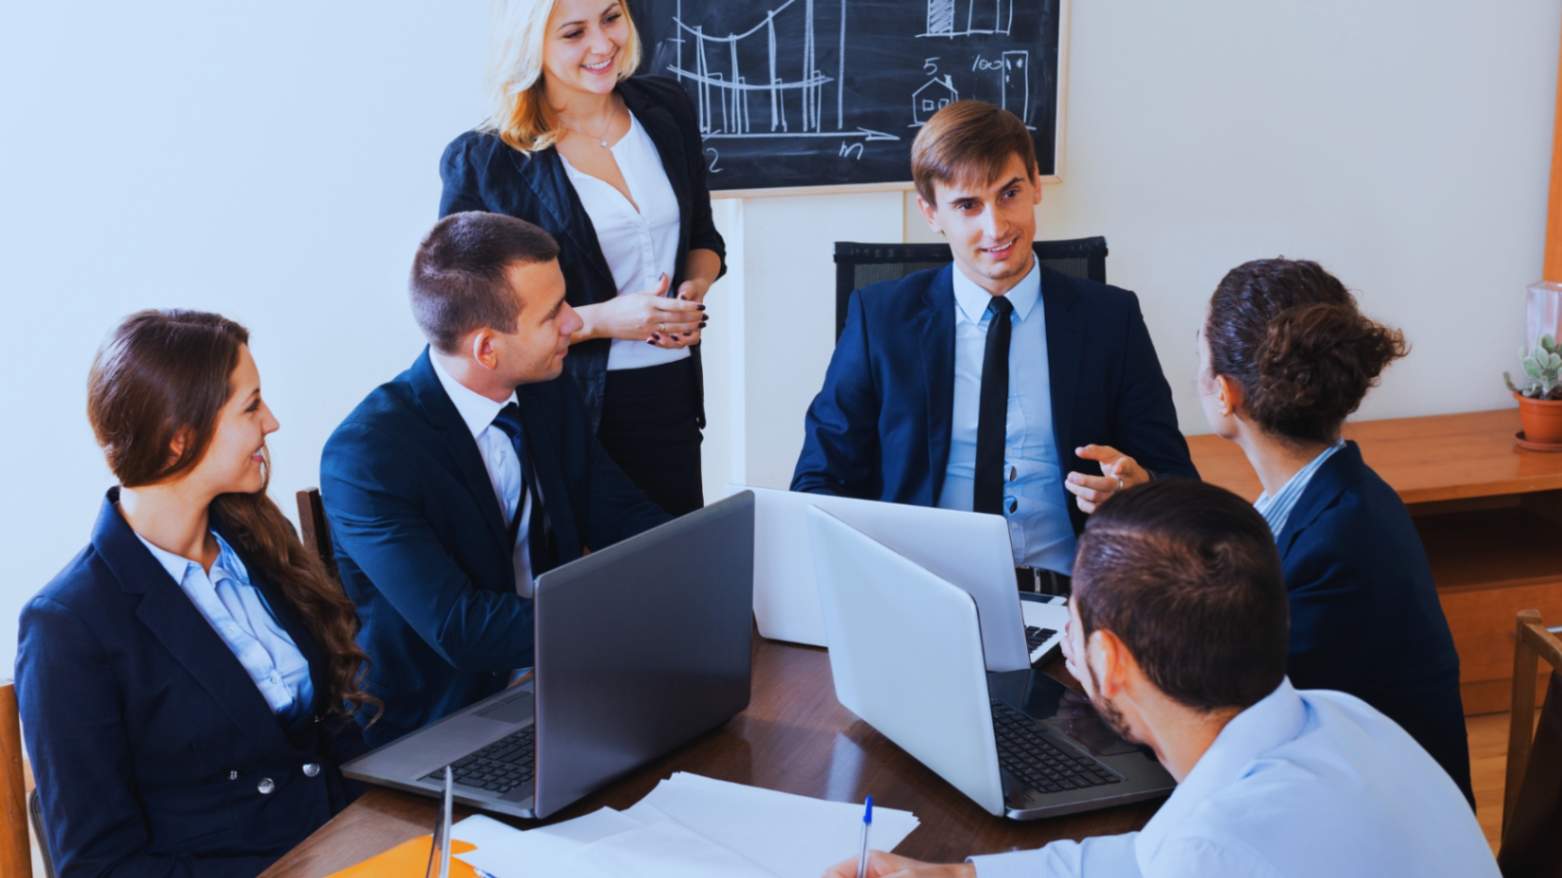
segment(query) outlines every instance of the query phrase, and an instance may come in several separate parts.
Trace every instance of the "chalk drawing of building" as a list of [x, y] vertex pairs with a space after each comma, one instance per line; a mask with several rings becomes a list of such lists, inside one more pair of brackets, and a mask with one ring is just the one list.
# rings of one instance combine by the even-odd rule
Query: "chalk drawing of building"
[[[674, 14], [676, 58], [669, 71], [681, 81], [692, 81], [701, 132], [706, 140], [803, 137], [856, 137], [868, 140], [899, 140], [896, 136], [848, 124], [843, 72], [848, 58], [847, 35], [847, 0], [786, 0], [765, 11], [751, 27], [737, 32], [707, 33], [702, 25], [684, 20], [682, 0], [678, 0]], [[835, 44], [834, 66], [819, 59], [819, 48]], [[799, 32], [802, 41], [790, 54], [778, 50], [778, 29], [783, 30], [781, 45], [791, 45]], [[815, 12], [839, 4], [833, 27]]]
[[1013, 16], [1013, 0], [927, 0], [926, 31], [918, 36], [925, 37], [954, 37], [996, 34], [1008, 35], [1011, 31]]
[[912, 105], [913, 127], [921, 126], [927, 122], [933, 114], [948, 104], [959, 99], [959, 95], [948, 73], [942, 77], [930, 79], [916, 90], [912, 96]]

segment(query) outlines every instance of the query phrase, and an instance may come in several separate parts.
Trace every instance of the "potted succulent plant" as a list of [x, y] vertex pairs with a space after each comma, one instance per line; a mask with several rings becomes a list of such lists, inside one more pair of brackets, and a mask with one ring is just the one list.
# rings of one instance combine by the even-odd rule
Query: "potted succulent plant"
[[1504, 379], [1518, 401], [1525, 440], [1530, 444], [1562, 446], [1562, 348], [1554, 337], [1548, 334], [1540, 337], [1533, 351], [1520, 353], [1526, 382], [1521, 388], [1505, 371]]

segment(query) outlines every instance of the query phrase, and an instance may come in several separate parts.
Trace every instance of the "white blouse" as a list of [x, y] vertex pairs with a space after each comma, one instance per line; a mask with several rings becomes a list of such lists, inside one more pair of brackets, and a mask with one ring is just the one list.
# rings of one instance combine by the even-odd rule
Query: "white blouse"
[[[681, 216], [678, 203], [654, 143], [631, 112], [629, 131], [610, 149], [633, 199], [633, 203], [610, 183], [579, 170], [564, 159], [563, 165], [588, 215], [620, 296], [655, 289], [663, 272], [671, 279], [674, 275]], [[635, 369], [665, 364], [689, 357], [688, 348], [666, 349], [638, 340], [612, 339], [607, 366], [608, 370]]]

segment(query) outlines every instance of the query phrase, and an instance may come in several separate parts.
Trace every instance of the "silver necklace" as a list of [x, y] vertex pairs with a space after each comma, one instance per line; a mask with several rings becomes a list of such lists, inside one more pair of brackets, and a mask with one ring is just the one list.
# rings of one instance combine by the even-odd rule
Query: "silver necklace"
[[607, 139], [607, 135], [612, 126], [616, 112], [616, 107], [611, 109], [603, 126], [601, 132], [597, 135], [592, 135], [585, 131], [571, 126], [566, 126], [572, 131], [587, 137], [596, 141], [601, 148], [608, 150], [611, 148]]

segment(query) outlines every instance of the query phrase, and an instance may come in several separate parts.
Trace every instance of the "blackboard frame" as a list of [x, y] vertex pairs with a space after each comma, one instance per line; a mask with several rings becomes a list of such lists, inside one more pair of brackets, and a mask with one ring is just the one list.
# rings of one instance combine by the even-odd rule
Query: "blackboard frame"
[[[1055, 0], [1058, 4], [1058, 60], [1053, 173], [1040, 175], [1041, 185], [1057, 185], [1063, 181], [1063, 170], [1066, 160], [1067, 101], [1069, 78], [1071, 15], [1072, 0]], [[745, 199], [769, 197], [794, 197], [811, 195], [856, 194], [915, 191], [908, 170], [907, 180], [860, 183], [806, 185], [737, 189], [711, 189], [711, 199]], [[628, 0], [632, 7], [634, 0]]]

